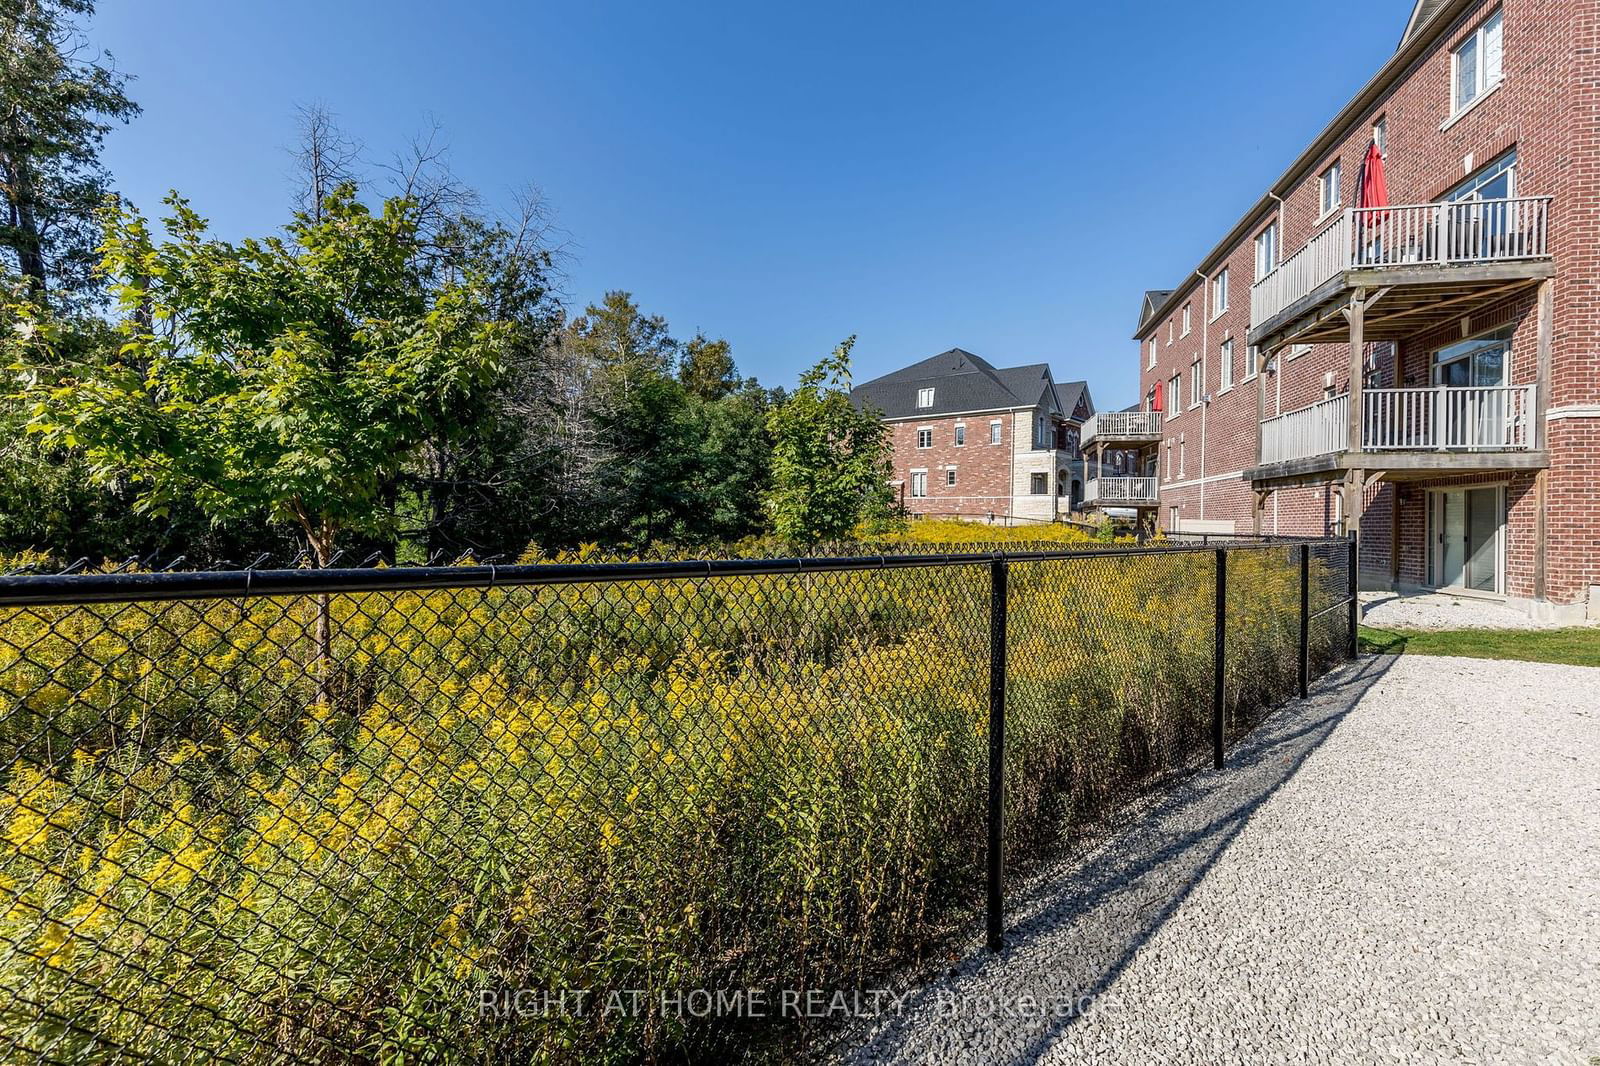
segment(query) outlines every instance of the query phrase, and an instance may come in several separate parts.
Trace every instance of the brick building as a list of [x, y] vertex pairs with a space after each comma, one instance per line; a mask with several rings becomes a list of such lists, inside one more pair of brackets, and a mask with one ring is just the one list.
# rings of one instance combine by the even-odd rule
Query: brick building
[[1094, 411], [1085, 381], [1056, 384], [1046, 363], [999, 369], [972, 353], [956, 348], [859, 385], [851, 394], [857, 404], [879, 411], [891, 428], [894, 451], [893, 486], [897, 502], [913, 515], [963, 517], [986, 520], [1010, 518], [1051, 520], [1081, 506], [1084, 490], [1079, 430]]
[[[1142, 407], [1161, 410], [1161, 435], [1153, 446], [1161, 528], [1299, 534], [1360, 531], [1362, 580], [1368, 587], [1431, 588], [1502, 597], [1543, 617], [1600, 617], [1600, 99], [1600, 5], [1591, 0], [1420, 0], [1412, 10], [1397, 51], [1175, 289], [1145, 292], [1136, 333]], [[1388, 195], [1372, 195], [1370, 177], [1382, 170]]]

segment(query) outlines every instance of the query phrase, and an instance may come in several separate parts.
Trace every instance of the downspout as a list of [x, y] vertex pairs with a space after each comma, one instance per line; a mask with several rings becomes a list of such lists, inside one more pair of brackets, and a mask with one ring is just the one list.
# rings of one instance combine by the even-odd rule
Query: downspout
[[1194, 273], [1202, 279], [1202, 349], [1200, 365], [1201, 380], [1200, 385], [1202, 405], [1199, 470], [1199, 521], [1205, 521], [1206, 486], [1205, 475], [1206, 464], [1208, 401], [1206, 387], [1209, 365], [1210, 279], [1199, 269]]

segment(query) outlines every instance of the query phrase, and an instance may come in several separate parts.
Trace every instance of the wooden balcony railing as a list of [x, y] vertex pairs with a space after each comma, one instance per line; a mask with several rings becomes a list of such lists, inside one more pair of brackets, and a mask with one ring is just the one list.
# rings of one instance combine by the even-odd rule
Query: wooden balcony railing
[[[1534, 425], [1536, 385], [1364, 389], [1361, 433], [1362, 451], [1518, 451], [1536, 448]], [[1340, 395], [1262, 422], [1261, 463], [1266, 464], [1346, 451], [1348, 443], [1348, 395]]]
[[1097, 477], [1088, 481], [1085, 487], [1084, 503], [1088, 505], [1109, 506], [1124, 506], [1153, 505], [1157, 502], [1158, 480], [1154, 477]]
[[1081, 443], [1086, 445], [1096, 438], [1123, 440], [1159, 440], [1161, 433], [1161, 411], [1135, 411], [1097, 412], [1085, 423], [1081, 432]]
[[1261, 325], [1345, 270], [1424, 265], [1461, 265], [1546, 258], [1550, 255], [1549, 228], [1550, 196], [1346, 209], [1301, 248], [1251, 287], [1251, 329]]
[[1263, 422], [1261, 429], [1261, 463], [1274, 463], [1344, 450], [1348, 439], [1348, 395], [1340, 395], [1320, 401], [1300, 410], [1289, 412]]

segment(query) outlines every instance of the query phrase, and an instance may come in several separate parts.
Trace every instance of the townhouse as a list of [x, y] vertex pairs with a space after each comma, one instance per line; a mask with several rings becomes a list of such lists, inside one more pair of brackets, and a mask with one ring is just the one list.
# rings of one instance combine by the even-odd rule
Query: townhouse
[[892, 485], [897, 503], [912, 515], [961, 517], [982, 520], [1053, 520], [1080, 507], [1084, 492], [1080, 429], [1094, 409], [1085, 381], [1056, 384], [1046, 363], [999, 369], [975, 354], [955, 348], [857, 386], [851, 397], [860, 406], [878, 411], [891, 428], [894, 470]]
[[1396, 52], [1178, 286], [1144, 293], [1136, 333], [1142, 408], [1160, 422], [1147, 451], [1161, 529], [1301, 534], [1359, 533], [1362, 584], [1368, 587], [1433, 588], [1505, 598], [1537, 615], [1571, 620], [1600, 616], [1600, 145], [1600, 5], [1591, 0], [1421, 0], [1412, 8]]

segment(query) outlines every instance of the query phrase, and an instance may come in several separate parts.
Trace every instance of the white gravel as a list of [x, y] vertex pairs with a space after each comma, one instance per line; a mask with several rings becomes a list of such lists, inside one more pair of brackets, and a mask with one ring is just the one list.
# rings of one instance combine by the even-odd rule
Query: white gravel
[[1229, 752], [1229, 769], [1198, 773], [1149, 803], [1133, 822], [1090, 853], [1041, 874], [1014, 896], [1007, 950], [997, 958], [972, 944], [948, 976], [912, 996], [903, 1010], [848, 1033], [839, 1059], [870, 1063], [1543, 1063], [1588, 1066], [1600, 1043], [1600, 668], [1409, 656], [1365, 659], [1326, 678], [1310, 700], [1277, 712]]
[[1383, 628], [1431, 630], [1466, 629], [1537, 629], [1558, 628], [1565, 624], [1535, 620], [1526, 613], [1497, 600], [1432, 592], [1420, 593], [1366, 592], [1361, 594], [1363, 624]]

